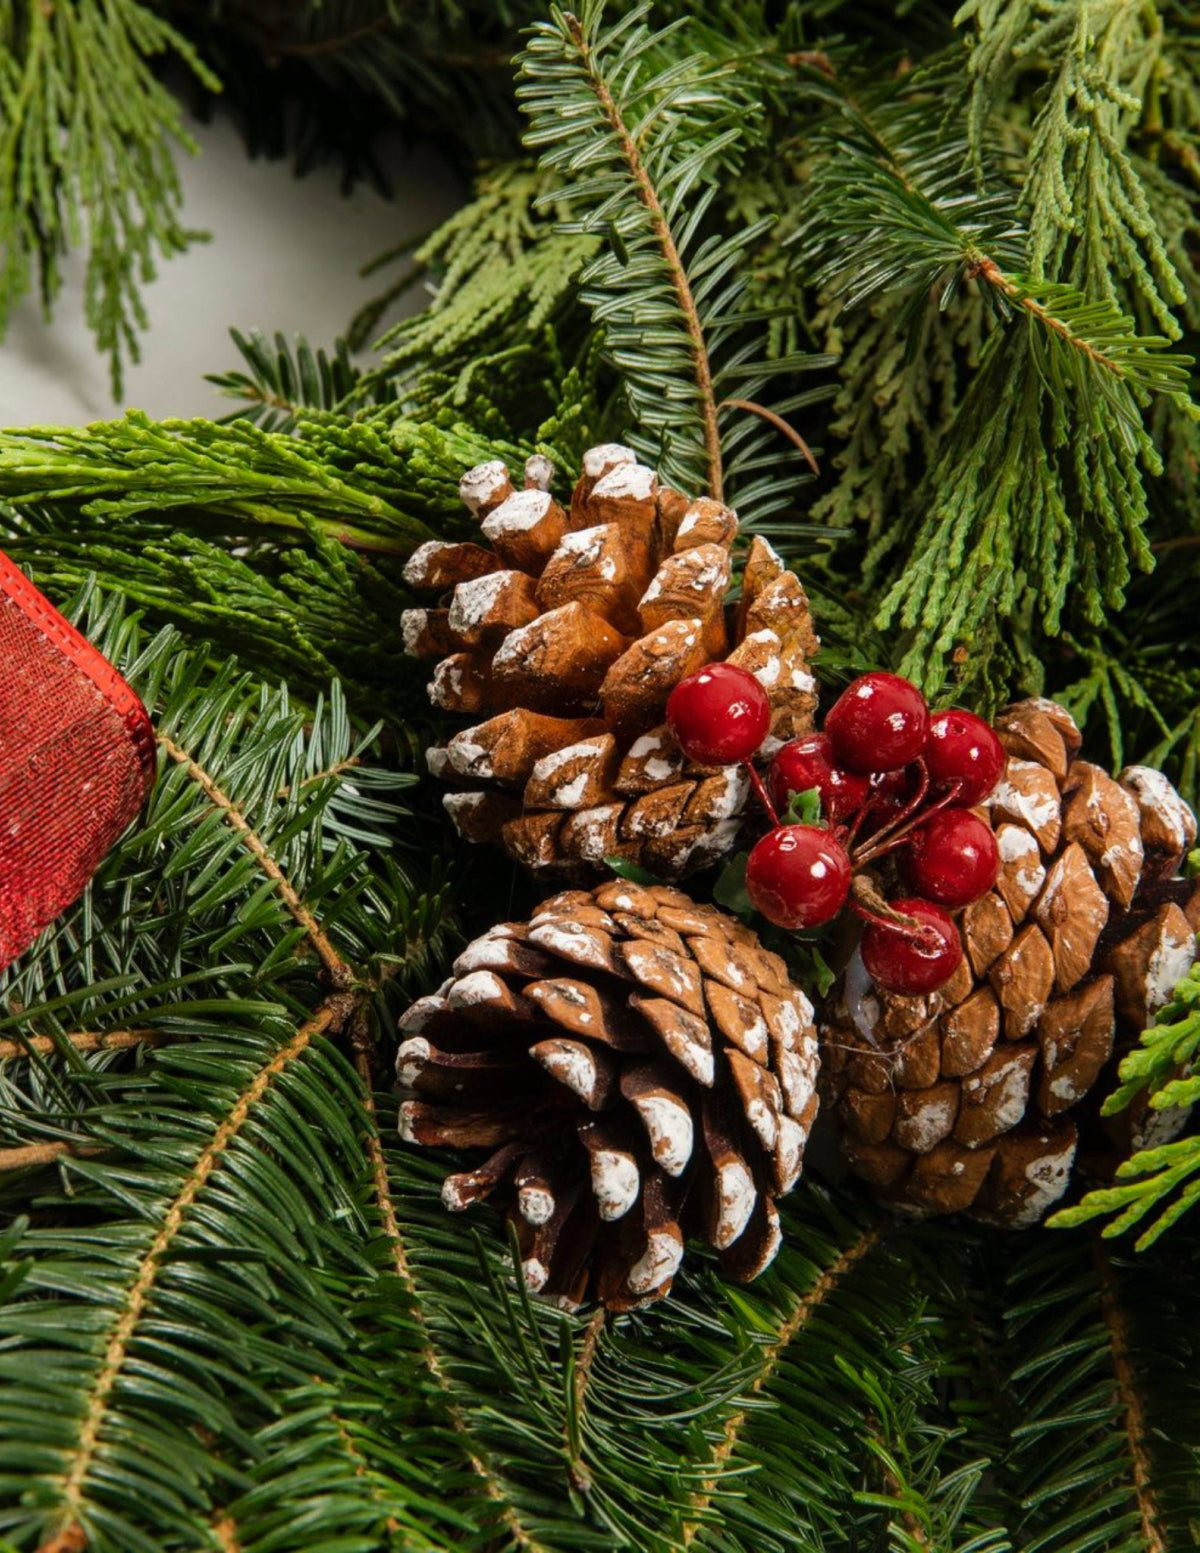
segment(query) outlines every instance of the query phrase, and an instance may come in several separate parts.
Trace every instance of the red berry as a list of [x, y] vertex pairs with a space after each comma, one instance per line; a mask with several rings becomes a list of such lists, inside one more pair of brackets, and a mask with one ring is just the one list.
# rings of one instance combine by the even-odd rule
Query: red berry
[[667, 720], [675, 740], [689, 759], [706, 766], [728, 766], [748, 759], [758, 750], [769, 729], [771, 711], [769, 699], [761, 684], [746, 669], [727, 663], [712, 663], [679, 681], [667, 700]]
[[916, 995], [927, 993], [943, 985], [958, 967], [963, 951], [957, 927], [944, 910], [924, 900], [907, 898], [890, 903], [895, 911], [917, 918], [921, 928], [916, 932], [878, 921], [868, 922], [861, 939], [861, 954], [866, 969], [880, 988], [897, 994]]
[[905, 876], [914, 889], [923, 896], [947, 908], [954, 909], [965, 906], [983, 896], [995, 884], [1000, 861], [996, 838], [988, 825], [967, 809], [954, 807], [939, 811], [911, 834], [904, 863]]
[[860, 808], [868, 795], [869, 783], [866, 777], [839, 767], [834, 762], [829, 737], [822, 733], [816, 733], [788, 742], [777, 752], [768, 775], [768, 788], [775, 805], [783, 812], [793, 794], [815, 789], [819, 792], [823, 818], [833, 823], [848, 818]]
[[890, 771], [908, 765], [923, 752], [929, 721], [928, 706], [918, 688], [907, 680], [882, 671], [857, 678], [840, 696], [826, 717], [825, 724], [838, 763], [855, 771], [868, 773]]
[[755, 907], [774, 924], [791, 929], [814, 927], [833, 919], [845, 903], [851, 882], [851, 865], [844, 847], [828, 832], [815, 826], [793, 825], [773, 829], [757, 843], [750, 854], [746, 871], [746, 889]]
[[970, 712], [955, 708], [937, 714], [931, 719], [923, 753], [933, 791], [945, 793], [954, 787], [957, 802], [967, 808], [983, 801], [992, 791], [1004, 770], [1006, 755], [999, 738], [988, 724]]

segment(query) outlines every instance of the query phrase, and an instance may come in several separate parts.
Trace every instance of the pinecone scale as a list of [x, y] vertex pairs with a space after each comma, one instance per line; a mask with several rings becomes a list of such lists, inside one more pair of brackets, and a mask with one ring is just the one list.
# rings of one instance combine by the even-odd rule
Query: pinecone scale
[[876, 990], [856, 957], [822, 1018], [822, 1092], [841, 1129], [843, 1148], [852, 1169], [895, 1206], [914, 1212], [966, 1212], [1014, 1227], [1036, 1222], [1068, 1186], [1079, 1136], [1071, 1112], [1092, 1090], [1117, 1050], [1132, 1044], [1194, 961], [1200, 890], [1177, 876], [1182, 858], [1197, 836], [1195, 818], [1160, 772], [1130, 767], [1116, 779], [1079, 757], [1080, 733], [1065, 708], [1040, 699], [1020, 703], [1002, 712], [995, 726], [1008, 757], [1003, 778], [980, 813], [995, 830], [1001, 865], [995, 888], [961, 914], [964, 961], [946, 986], [921, 999]]

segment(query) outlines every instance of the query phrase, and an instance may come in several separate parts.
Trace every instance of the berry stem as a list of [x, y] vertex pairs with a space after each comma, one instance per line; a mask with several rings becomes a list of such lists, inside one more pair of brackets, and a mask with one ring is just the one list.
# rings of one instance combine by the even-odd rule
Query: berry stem
[[746, 770], [753, 788], [759, 800], [766, 812], [771, 822], [772, 828], [779, 828], [780, 824], [778, 815], [760, 775], [752, 760], [748, 759], [742, 762]]
[[919, 781], [916, 793], [892, 819], [884, 824], [872, 837], [869, 845], [874, 845], [888, 837], [913, 817], [927, 798], [929, 787], [928, 767], [923, 759], [918, 758], [915, 764], [919, 771]]
[[894, 910], [866, 877], [856, 874], [852, 880], [849, 903], [852, 910], [865, 921], [877, 923], [916, 940], [923, 937], [926, 932], [925, 926], [915, 917]]
[[[956, 801], [962, 784], [956, 784], [948, 792], [920, 812], [913, 813], [913, 805], [906, 806], [906, 810], [887, 826], [867, 841], [861, 850], [852, 853], [852, 860], [855, 866], [862, 866], [894, 850], [908, 840], [913, 830], [924, 823], [932, 816]], [[926, 780], [925, 791], [929, 787]]]

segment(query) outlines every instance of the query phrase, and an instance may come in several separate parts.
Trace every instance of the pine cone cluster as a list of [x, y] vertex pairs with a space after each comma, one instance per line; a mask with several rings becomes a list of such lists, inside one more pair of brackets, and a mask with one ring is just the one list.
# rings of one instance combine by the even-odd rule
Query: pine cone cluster
[[995, 723], [1008, 758], [1003, 778], [981, 813], [995, 829], [1002, 864], [995, 889], [962, 912], [964, 961], [945, 988], [921, 998], [885, 994], [871, 986], [859, 959], [852, 962], [822, 1018], [822, 1091], [826, 1105], [838, 1118], [850, 1167], [892, 1203], [915, 1212], [969, 1211], [985, 1219], [1018, 1227], [1036, 1222], [1067, 1187], [1078, 1139], [1070, 1112], [1089, 1093], [1119, 1043], [1131, 1045], [1191, 966], [1200, 911], [1200, 890], [1177, 877], [1183, 855], [1196, 839], [1196, 820], [1161, 772], [1130, 767], [1115, 781], [1100, 768], [1078, 758], [1081, 737], [1070, 715], [1053, 701], [1029, 700], [1008, 708]]
[[454, 787], [443, 800], [458, 830], [469, 841], [500, 841], [510, 855], [540, 875], [583, 883], [610, 856], [641, 864], [660, 878], [677, 878], [732, 849], [749, 791], [742, 768], [709, 769], [687, 762], [664, 724], [666, 700], [679, 680], [707, 663], [728, 658], [753, 673], [768, 692], [773, 710], [772, 737], [762, 756], [811, 726], [817, 696], [809, 663], [818, 646], [804, 589], [766, 542], [757, 537], [750, 548], [737, 607], [727, 605], [737, 515], [718, 501], [690, 498], [666, 486], [624, 446], [591, 448], [566, 509], [549, 492], [553, 469], [544, 457], [527, 462], [523, 490], [514, 489], [507, 466], [497, 460], [467, 471], [459, 490], [489, 544], [429, 542], [413, 554], [404, 574], [412, 587], [442, 594], [439, 606], [404, 613], [405, 646], [412, 655], [439, 657], [429, 693], [436, 706], [480, 719], [428, 753], [429, 769]]
[[780, 1239], [775, 1199], [795, 1185], [816, 1107], [817, 1044], [812, 1004], [788, 978], [785, 965], [742, 923], [667, 886], [645, 888], [616, 879], [592, 891], [567, 891], [544, 901], [528, 923], [502, 923], [466, 948], [441, 991], [414, 1004], [402, 1019], [397, 1071], [404, 1094], [399, 1129], [408, 1142], [488, 1149], [484, 1163], [446, 1179], [442, 1199], [454, 1210], [491, 1195], [505, 1207], [518, 1232], [527, 1287], [572, 1306], [593, 1297], [618, 1312], [663, 1297], [671, 1287], [689, 1234], [714, 1246], [726, 1274], [745, 1281], [757, 1275], [774, 1256]]

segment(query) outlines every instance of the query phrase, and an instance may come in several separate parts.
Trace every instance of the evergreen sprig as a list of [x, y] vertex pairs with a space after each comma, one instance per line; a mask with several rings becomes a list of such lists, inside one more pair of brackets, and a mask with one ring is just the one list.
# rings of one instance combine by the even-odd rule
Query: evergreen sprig
[[1032, 279], [1019, 269], [1023, 259], [1043, 265], [1004, 185], [972, 182], [967, 143], [945, 133], [936, 71], [864, 106], [851, 99], [838, 103], [812, 181], [813, 213], [797, 235], [800, 263], [833, 308], [864, 311], [888, 297], [905, 299], [887, 327], [901, 348], [907, 331], [910, 360], [928, 308], [948, 308], [968, 282], [978, 289], [991, 315], [971, 383], [939, 442], [938, 455], [908, 521], [878, 533], [867, 560], [870, 577], [885, 577], [898, 551], [905, 559], [880, 605], [879, 624], [898, 623], [913, 634], [902, 668], [936, 690], [954, 648], [976, 640], [996, 616], [1008, 621], [1033, 605], [1049, 635], [1061, 631], [1066, 608], [1095, 627], [1123, 603], [1133, 566], [1150, 569], [1145, 473], [1158, 474], [1162, 466], [1143, 419], [1152, 396], [1166, 396], [1190, 418], [1196, 415], [1187, 393], [1190, 358], [1168, 353], [1165, 337], [1142, 334], [1110, 295], [1092, 299], [1071, 286]]
[[346, 341], [336, 340], [331, 356], [319, 347], [315, 352], [303, 337], [291, 344], [278, 332], [271, 343], [257, 329], [246, 336], [233, 327], [230, 335], [248, 370], [235, 370], [205, 376], [223, 394], [240, 402], [240, 407], [227, 418], [247, 419], [268, 432], [293, 432], [306, 411], [333, 411], [354, 395], [362, 374], [351, 358]]
[[[600, 0], [586, 0], [579, 15], [553, 8], [553, 20], [536, 27], [522, 60], [519, 99], [530, 120], [525, 145], [539, 153], [541, 166], [560, 175], [572, 218], [560, 230], [604, 239], [604, 247], [579, 275], [581, 298], [604, 333], [607, 352], [625, 384], [634, 426], [629, 435], [671, 482], [721, 498], [728, 494], [751, 521], [788, 503], [787, 473], [796, 461], [745, 410], [775, 379], [822, 365], [813, 355], [768, 359], [762, 311], [751, 305], [748, 277], [738, 269], [771, 222], [765, 220], [737, 230], [715, 228], [709, 220], [722, 180], [734, 179], [761, 130], [760, 77], [744, 60], [670, 49], [682, 22], [654, 29], [645, 3], [606, 27]], [[784, 415], [821, 396], [818, 392], [795, 394], [772, 408]]]

